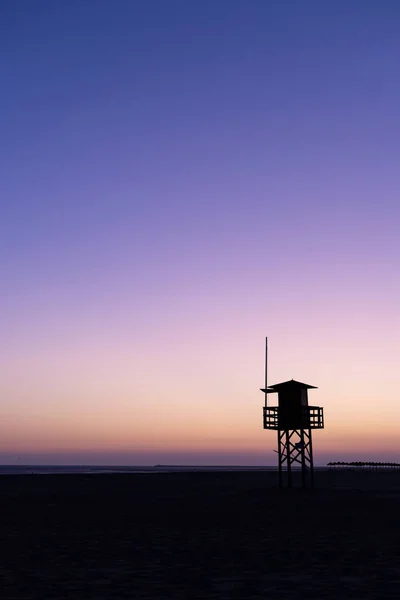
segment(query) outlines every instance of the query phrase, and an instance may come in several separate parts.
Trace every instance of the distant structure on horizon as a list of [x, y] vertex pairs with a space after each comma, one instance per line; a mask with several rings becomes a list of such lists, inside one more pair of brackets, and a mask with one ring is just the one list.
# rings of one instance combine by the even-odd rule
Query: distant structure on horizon
[[[314, 486], [314, 472], [312, 438], [312, 429], [324, 429], [324, 423], [323, 407], [313, 406], [308, 404], [308, 389], [318, 389], [314, 386], [293, 380], [286, 381], [278, 384], [268, 386], [267, 381], [268, 367], [268, 338], [266, 338], [265, 367], [265, 388], [260, 389], [265, 395], [265, 405], [263, 409], [263, 423], [264, 429], [276, 430], [278, 439], [278, 459], [279, 487], [283, 488], [283, 473], [285, 466], [287, 486], [292, 488], [292, 463], [298, 463], [301, 467], [301, 473], [302, 487]], [[268, 406], [268, 394], [274, 394], [278, 393], [278, 406]]]

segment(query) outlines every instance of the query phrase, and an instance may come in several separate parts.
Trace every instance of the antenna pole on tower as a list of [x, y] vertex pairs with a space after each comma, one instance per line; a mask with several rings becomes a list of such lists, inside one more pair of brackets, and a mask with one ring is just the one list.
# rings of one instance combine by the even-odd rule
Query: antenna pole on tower
[[267, 386], [268, 364], [268, 339], [266, 336], [265, 343], [265, 407], [267, 407]]

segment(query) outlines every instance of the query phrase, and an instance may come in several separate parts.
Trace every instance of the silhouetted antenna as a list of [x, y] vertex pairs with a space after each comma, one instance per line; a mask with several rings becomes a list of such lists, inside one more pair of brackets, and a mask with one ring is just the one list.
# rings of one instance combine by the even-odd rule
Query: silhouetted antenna
[[267, 382], [268, 378], [268, 339], [266, 336], [265, 341], [265, 407], [267, 407], [267, 390], [268, 386]]

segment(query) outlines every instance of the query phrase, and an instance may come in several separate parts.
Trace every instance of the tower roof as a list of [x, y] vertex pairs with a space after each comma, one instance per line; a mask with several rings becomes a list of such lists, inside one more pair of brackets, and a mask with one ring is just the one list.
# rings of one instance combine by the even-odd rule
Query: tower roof
[[289, 388], [312, 389], [317, 389], [317, 387], [304, 383], [296, 381], [297, 380], [291, 380], [269, 386], [265, 389], [261, 389], [262, 392], [267, 393], [275, 393], [285, 388]]

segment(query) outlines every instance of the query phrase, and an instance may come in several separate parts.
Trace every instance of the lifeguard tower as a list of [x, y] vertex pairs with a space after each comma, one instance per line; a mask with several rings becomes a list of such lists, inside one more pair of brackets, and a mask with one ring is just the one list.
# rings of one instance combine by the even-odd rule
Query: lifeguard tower
[[[300, 464], [302, 485], [305, 488], [309, 482], [310, 487], [314, 486], [313, 456], [312, 441], [312, 429], [324, 429], [324, 421], [323, 408], [318, 406], [312, 406], [308, 404], [308, 389], [318, 389], [314, 386], [293, 380], [286, 381], [275, 385], [267, 386], [267, 364], [268, 342], [266, 338], [265, 388], [260, 389], [265, 395], [265, 405], [263, 409], [263, 423], [264, 429], [276, 430], [278, 439], [278, 451], [279, 487], [283, 487], [283, 471], [286, 470], [287, 475], [286, 479], [288, 487], [292, 487], [292, 467], [294, 463]], [[268, 406], [268, 394], [278, 394], [278, 406]]]

